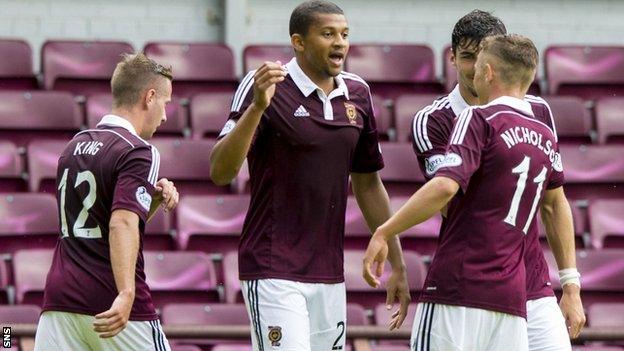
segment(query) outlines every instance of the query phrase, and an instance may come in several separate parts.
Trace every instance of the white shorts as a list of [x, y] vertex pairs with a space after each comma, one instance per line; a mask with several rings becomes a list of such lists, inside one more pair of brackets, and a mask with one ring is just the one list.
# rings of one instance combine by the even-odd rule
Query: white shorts
[[258, 280], [241, 281], [242, 290], [252, 327], [252, 343], [254, 351], [266, 351], [278, 349], [283, 351], [345, 350], [346, 312], [346, 292], [344, 283], [334, 284], [306, 283], [277, 279], [262, 279]]
[[529, 351], [571, 351], [571, 345], [565, 321], [555, 297], [544, 297], [539, 299], [527, 301], [528, 333]]
[[152, 321], [129, 321], [125, 329], [114, 337], [103, 339], [93, 329], [94, 316], [66, 312], [46, 311], [40, 316], [35, 338], [35, 351], [65, 351], [69, 350], [76, 351], [88, 350], [99, 351], [113, 351], [122, 350], [126, 351], [143, 350], [171, 351], [168, 341], [158, 320]]
[[524, 318], [509, 314], [482, 309], [433, 303], [418, 303], [411, 338], [411, 350], [420, 351], [528, 351], [527, 325]]

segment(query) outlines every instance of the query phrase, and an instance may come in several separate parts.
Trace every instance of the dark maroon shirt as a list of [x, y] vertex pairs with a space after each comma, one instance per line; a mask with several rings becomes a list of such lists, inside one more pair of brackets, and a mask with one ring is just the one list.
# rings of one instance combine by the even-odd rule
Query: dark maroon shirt
[[[413, 147], [418, 159], [419, 165], [426, 179], [431, 179], [442, 165], [448, 142], [451, 133], [457, 116], [465, 109], [469, 107], [461, 95], [457, 86], [450, 94], [439, 98], [416, 114], [412, 126]], [[526, 239], [524, 260], [527, 271], [527, 299], [532, 300], [554, 295], [549, 278], [548, 268], [539, 239], [539, 234], [537, 226], [531, 226]], [[535, 118], [551, 127], [556, 132], [551, 110], [546, 101], [539, 97], [527, 95], [524, 100], [530, 103]]]
[[526, 317], [526, 272], [524, 258], [527, 234], [537, 226], [536, 213], [539, 207], [539, 201], [546, 189], [556, 188], [563, 184], [563, 174], [555, 130], [535, 117], [530, 102], [508, 97], [501, 97], [484, 106], [466, 108], [458, 118], [449, 139], [445, 159], [435, 175], [454, 179], [460, 186], [460, 190], [449, 205], [444, 230], [440, 237], [439, 245], [429, 270], [421, 297], [422, 301], [481, 308]]
[[144, 321], [157, 319], [144, 271], [144, 261], [142, 251], [144, 230], [159, 169], [159, 155], [157, 149], [138, 136], [129, 122], [119, 116], [106, 115], [96, 128], [78, 133], [69, 143], [58, 160], [57, 179], [57, 200], [59, 207], [61, 236], [56, 247], [52, 264], [46, 282], [43, 311], [60, 311], [94, 315], [108, 310], [118, 294], [111, 266], [109, 240], [109, 224], [112, 212], [118, 208], [135, 212], [140, 218], [140, 248], [136, 266], [135, 282], [136, 286], [134, 302], [129, 320]]
[[[331, 283], [343, 282], [343, 244], [349, 173], [353, 172], [364, 173], [375, 172], [383, 167], [369, 87], [362, 79], [345, 71], [335, 78], [338, 87], [327, 96], [307, 77], [294, 59], [284, 66], [288, 73], [285, 80], [277, 85], [274, 97], [263, 115], [248, 155], [251, 190], [251, 203], [245, 221], [239, 247], [239, 277], [243, 280], [274, 278], [304, 282]], [[220, 137], [230, 132], [253, 99], [253, 72], [250, 72], [243, 80], [234, 96], [230, 115]]]

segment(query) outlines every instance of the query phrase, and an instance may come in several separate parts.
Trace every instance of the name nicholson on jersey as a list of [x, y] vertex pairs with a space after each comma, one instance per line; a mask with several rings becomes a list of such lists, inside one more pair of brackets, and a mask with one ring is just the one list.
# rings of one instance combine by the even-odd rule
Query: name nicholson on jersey
[[531, 145], [536, 147], [547, 155], [554, 169], [560, 172], [563, 171], [563, 168], [560, 154], [553, 148], [553, 144], [551, 140], [547, 140], [543, 144], [543, 135], [535, 131], [525, 127], [520, 127], [516, 126], [508, 129], [500, 135], [509, 149], [518, 144], [522, 143]]

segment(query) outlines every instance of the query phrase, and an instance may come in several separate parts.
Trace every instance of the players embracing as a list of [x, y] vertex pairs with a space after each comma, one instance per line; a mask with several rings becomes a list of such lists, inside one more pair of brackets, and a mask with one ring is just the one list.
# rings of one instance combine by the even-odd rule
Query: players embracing
[[[574, 242], [571, 212], [563, 191], [563, 168], [558, 150], [556, 130], [549, 107], [543, 99], [525, 95], [535, 75], [539, 55], [531, 41], [521, 36], [507, 34], [503, 22], [488, 13], [476, 10], [460, 19], [453, 31], [452, 58], [458, 77], [458, 84], [450, 94], [437, 100], [416, 114], [413, 125], [414, 148], [421, 168], [429, 181], [385, 224], [380, 226], [371, 240], [365, 261], [365, 279], [375, 285], [375, 278], [369, 271], [380, 251], [385, 252], [385, 240], [441, 211], [444, 216], [437, 250], [429, 271], [418, 306], [411, 341], [413, 350], [571, 350], [566, 321], [569, 325], [569, 336], [577, 337], [585, 321], [580, 296], [580, 276], [575, 267]], [[539, 207], [551, 247], [556, 258], [564, 291], [559, 308], [549, 283], [548, 270], [539, 242], [536, 214]]]

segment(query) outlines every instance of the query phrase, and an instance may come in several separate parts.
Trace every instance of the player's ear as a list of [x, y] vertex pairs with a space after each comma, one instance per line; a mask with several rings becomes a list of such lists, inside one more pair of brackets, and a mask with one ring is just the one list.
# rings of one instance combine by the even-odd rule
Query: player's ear
[[485, 74], [485, 78], [486, 82], [491, 83], [494, 77], [494, 71], [492, 65], [488, 62], [484, 64]]
[[297, 33], [296, 33], [291, 36], [291, 44], [295, 51], [298, 52], [303, 52], [304, 50], [303, 36]]
[[154, 103], [156, 99], [156, 90], [152, 88], [151, 88], [147, 90], [144, 96], [144, 106], [147, 107], [148, 107]]
[[457, 68], [456, 59], [455, 54], [452, 47], [449, 49], [450, 55], [450, 60], [452, 64], [453, 68], [454, 66], [456, 70]]

